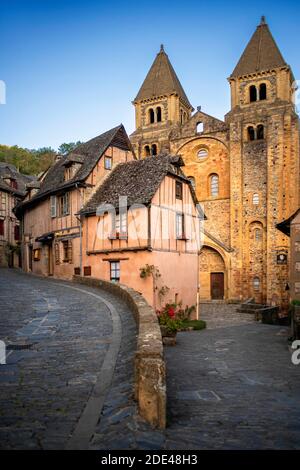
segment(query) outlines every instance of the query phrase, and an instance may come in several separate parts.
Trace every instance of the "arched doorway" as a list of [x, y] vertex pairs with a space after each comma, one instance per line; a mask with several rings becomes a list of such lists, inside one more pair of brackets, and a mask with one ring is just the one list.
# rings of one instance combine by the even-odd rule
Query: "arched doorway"
[[203, 246], [200, 253], [199, 266], [200, 271], [199, 275], [200, 285], [200, 300], [222, 300], [225, 298], [225, 294], [226, 272], [225, 263], [220, 253], [214, 249], [208, 246]]

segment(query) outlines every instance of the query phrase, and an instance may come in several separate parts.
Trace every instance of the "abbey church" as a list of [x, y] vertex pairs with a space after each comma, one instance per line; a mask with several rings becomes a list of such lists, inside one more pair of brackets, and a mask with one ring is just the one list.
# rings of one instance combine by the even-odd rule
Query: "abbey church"
[[288, 287], [289, 239], [276, 228], [276, 224], [286, 219], [299, 208], [299, 122], [293, 101], [295, 79], [291, 68], [285, 61], [263, 17], [228, 80], [231, 92], [231, 107], [223, 122], [206, 113], [199, 107], [195, 112], [162, 45], [134, 101], [136, 121], [136, 129], [130, 137], [135, 153], [144, 157], [168, 153], [181, 156], [185, 164], [184, 173], [188, 177], [205, 212], [204, 241], [200, 254], [199, 273], [201, 299], [237, 301], [253, 298], [258, 302], [286, 307], [289, 297]]

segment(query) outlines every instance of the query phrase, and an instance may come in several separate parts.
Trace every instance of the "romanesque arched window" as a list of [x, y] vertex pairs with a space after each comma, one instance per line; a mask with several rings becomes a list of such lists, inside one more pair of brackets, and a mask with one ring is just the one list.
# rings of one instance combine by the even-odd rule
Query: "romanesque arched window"
[[148, 112], [149, 116], [149, 123], [154, 123], [155, 121], [155, 116], [154, 111], [151, 107]]
[[150, 150], [150, 146], [148, 145], [147, 144], [144, 148], [144, 156], [150, 156], [151, 152]]
[[259, 291], [260, 289], [260, 278], [257, 276], [256, 275], [253, 279], [253, 287], [255, 291]]
[[196, 126], [196, 132], [198, 133], [202, 133], [204, 129], [203, 124], [202, 122], [198, 122]]
[[219, 195], [219, 176], [216, 174], [214, 174], [210, 176], [210, 195], [213, 197], [215, 197]]
[[262, 125], [258, 125], [257, 128], [257, 139], [260, 140], [264, 139], [264, 126]]
[[260, 228], [256, 228], [255, 231], [255, 241], [257, 241], [257, 242], [262, 240], [262, 230]]
[[259, 196], [259, 194], [258, 193], [254, 193], [252, 199], [253, 206], [254, 205], [259, 205], [259, 199], [260, 201]]
[[259, 91], [259, 99], [262, 100], [266, 100], [267, 98], [267, 87], [265, 83], [261, 83], [263, 84], [260, 84]]
[[253, 126], [249, 126], [247, 129], [248, 140], [250, 141], [254, 141], [255, 139], [255, 130]]
[[151, 154], [155, 156], [156, 154], [157, 156], [157, 146], [156, 144], [152, 144], [151, 149]]
[[162, 120], [162, 112], [161, 107], [157, 107], [156, 110], [156, 118], [157, 122], [161, 122]]
[[254, 102], [257, 101], [257, 90], [255, 85], [251, 85], [249, 89], [249, 98], [250, 102]]

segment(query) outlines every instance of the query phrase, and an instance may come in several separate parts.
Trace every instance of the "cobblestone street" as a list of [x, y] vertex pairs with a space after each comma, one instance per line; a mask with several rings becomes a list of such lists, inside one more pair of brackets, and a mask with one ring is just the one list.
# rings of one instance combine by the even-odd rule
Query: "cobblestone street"
[[[123, 303], [108, 294], [98, 290], [55, 280], [43, 279], [21, 273], [17, 271], [0, 269], [0, 299], [1, 303], [0, 326], [0, 339], [5, 341], [7, 346], [7, 365], [0, 365], [0, 384], [1, 388], [0, 409], [0, 441], [2, 449], [58, 449], [77, 446], [74, 442], [68, 443], [75, 430], [84, 441], [88, 436], [82, 436], [80, 426], [82, 414], [95, 387], [101, 388], [102, 383], [101, 368], [110, 348], [120, 341], [123, 349], [123, 340], [114, 333], [111, 313], [105, 302], [112, 302], [122, 322], [120, 327], [126, 330], [126, 343], [130, 344], [133, 352], [135, 348], [135, 325], [131, 313]], [[129, 362], [123, 372], [122, 381], [129, 384], [118, 393], [119, 405], [126, 407], [133, 402], [130, 386], [133, 374], [133, 364]], [[101, 410], [92, 410], [97, 423]], [[111, 409], [111, 420], [119, 409]], [[134, 404], [129, 411], [135, 413]], [[115, 363], [110, 367], [113, 372]]]
[[300, 366], [293, 365], [287, 343], [289, 332], [287, 328], [256, 323], [250, 315], [236, 313], [237, 305], [203, 304], [201, 317], [207, 321], [207, 329], [199, 332], [179, 333], [176, 347], [166, 349], [168, 380], [169, 427], [166, 432], [166, 448], [173, 449], [300, 449]]
[[[0, 290], [1, 312], [0, 319], [1, 339], [7, 343], [7, 365], [0, 365], [0, 429], [1, 449], [61, 449], [65, 448], [116, 449], [300, 449], [300, 366], [293, 366], [287, 343], [288, 328], [257, 324], [251, 315], [236, 313], [237, 305], [202, 304], [201, 315], [207, 322], [207, 330], [178, 333], [176, 347], [166, 347], [168, 406], [168, 426], [165, 431], [153, 430], [138, 417], [133, 395], [133, 364], [136, 345], [136, 328], [132, 313], [123, 302], [101, 290], [66, 282], [39, 278], [11, 270], [0, 270]], [[102, 373], [103, 364], [110, 358], [111, 377], [107, 379]], [[96, 400], [103, 394], [103, 407], [96, 401], [96, 408], [90, 408], [92, 398]], [[102, 391], [106, 381], [108, 388]]]

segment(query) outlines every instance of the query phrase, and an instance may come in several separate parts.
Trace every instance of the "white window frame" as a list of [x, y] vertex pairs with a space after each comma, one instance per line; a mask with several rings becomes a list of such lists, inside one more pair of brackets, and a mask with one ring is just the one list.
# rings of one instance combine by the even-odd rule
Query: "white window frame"
[[116, 214], [115, 219], [115, 232], [120, 234], [123, 235], [127, 235], [127, 213], [122, 212], [118, 214]]
[[120, 261], [118, 260], [113, 260], [115, 261], [110, 261], [110, 281], [115, 282], [119, 282], [120, 280]]
[[[104, 156], [104, 168], [107, 170], [111, 170], [112, 168], [112, 157], [108, 156]], [[109, 165], [107, 165], [107, 162], [109, 162]]]

